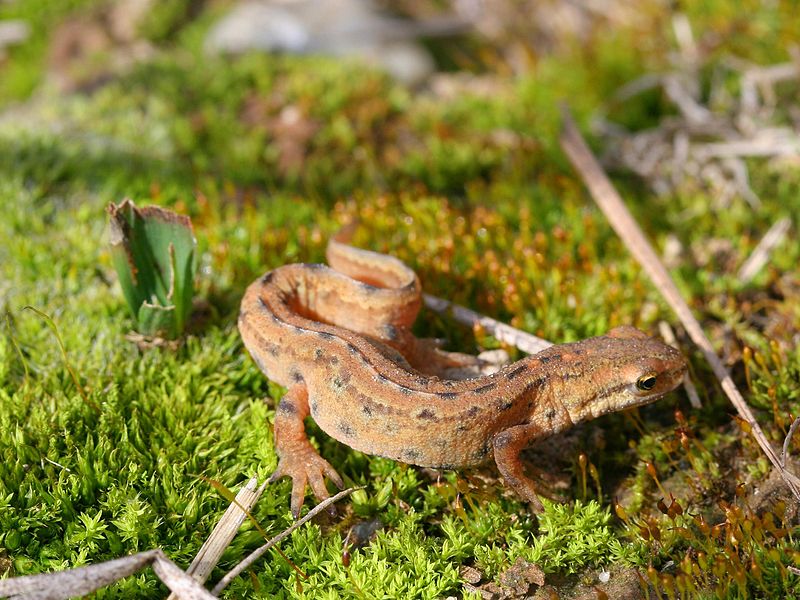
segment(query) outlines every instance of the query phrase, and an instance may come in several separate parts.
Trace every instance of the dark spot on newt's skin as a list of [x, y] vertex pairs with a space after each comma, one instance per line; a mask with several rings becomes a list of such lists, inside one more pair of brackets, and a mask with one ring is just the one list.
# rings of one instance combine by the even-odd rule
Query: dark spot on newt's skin
[[377, 373], [376, 379], [382, 383], [384, 383], [388, 382], [388, 377], [382, 373]]
[[337, 429], [342, 435], [349, 437], [353, 437], [354, 433], [353, 429], [350, 424], [342, 420], [337, 423]]
[[443, 399], [450, 400], [455, 399], [458, 395], [458, 394], [454, 392], [437, 392], [437, 396], [438, 396]]
[[509, 445], [511, 441], [511, 435], [507, 432], [502, 432], [493, 437], [492, 444], [495, 449], [502, 449]]
[[556, 413], [555, 409], [551, 408], [544, 413], [545, 418], [551, 423], [554, 418]]
[[421, 453], [417, 450], [409, 448], [402, 451], [401, 456], [403, 461], [409, 462], [413, 462], [417, 460], [421, 457]]
[[433, 421], [437, 421], [438, 419], [436, 414], [433, 410], [426, 408], [419, 412], [416, 416], [420, 419]]
[[480, 409], [478, 406], [472, 406], [467, 412], [467, 416], [470, 417], [474, 417], [479, 413]]
[[456, 431], [464, 433], [462, 432], [464, 432], [468, 430], [470, 428], [465, 424], [462, 423], [456, 426]]
[[340, 362], [339, 361], [338, 357], [334, 356], [331, 356], [330, 359], [330, 364], [332, 365], [336, 365]]
[[347, 346], [348, 351], [352, 354], [358, 354], [359, 352], [358, 348], [353, 344], [349, 342], [348, 341]]
[[304, 379], [302, 375], [299, 371], [295, 370], [291, 370], [290, 375], [291, 379], [296, 383], [301, 383], [305, 380]]
[[488, 443], [485, 443], [474, 455], [473, 460], [478, 461], [483, 461], [490, 453], [491, 449]]
[[392, 341], [397, 341], [399, 337], [399, 333], [397, 329], [394, 325], [390, 324], [384, 324], [381, 329], [383, 338]]
[[495, 383], [490, 383], [485, 385], [484, 385], [473, 390], [475, 394], [482, 394], [487, 392], [495, 388], [497, 384]]
[[544, 386], [547, 380], [548, 379], [544, 377], [540, 377], [526, 384], [525, 388], [523, 393], [530, 393], [539, 389]]
[[507, 379], [511, 380], [515, 378], [527, 370], [527, 366], [526, 365], [522, 365], [506, 374]]
[[414, 390], [402, 385], [398, 385], [399, 391], [405, 395], [410, 395], [414, 393]]
[[266, 350], [270, 355], [274, 357], [278, 357], [280, 354], [280, 347], [275, 344], [271, 344], [271, 343], [266, 345]]
[[567, 372], [561, 374], [561, 378], [563, 381], [567, 381], [572, 379], [576, 379], [582, 377], [582, 375], [578, 373], [574, 372]]
[[335, 339], [336, 336], [328, 332], [322, 331], [318, 331], [317, 334], [320, 338], [324, 339], [329, 340]]
[[508, 401], [498, 406], [499, 411], [505, 411], [511, 409], [513, 406], [513, 401]]
[[373, 414], [372, 408], [366, 404], [362, 404], [362, 411], [366, 416], [370, 416], [370, 418]]
[[284, 398], [279, 402], [277, 409], [278, 412], [285, 415], [289, 415], [296, 414], [296, 406], [290, 401]]
[[321, 360], [324, 356], [324, 350], [321, 348], [316, 348], [314, 352], [314, 357], [316, 361]]
[[315, 400], [311, 400], [310, 404], [309, 402], [310, 411], [312, 415], [312, 416], [317, 414], [318, 410], [318, 402]]
[[271, 283], [274, 276], [274, 272], [270, 272], [268, 273], [267, 273], [262, 277], [261, 282], [264, 286]]
[[557, 361], [561, 359], [562, 358], [561, 354], [552, 354], [554, 355], [547, 356], [543, 356], [539, 358], [539, 362], [542, 364], [546, 364], [552, 361]]

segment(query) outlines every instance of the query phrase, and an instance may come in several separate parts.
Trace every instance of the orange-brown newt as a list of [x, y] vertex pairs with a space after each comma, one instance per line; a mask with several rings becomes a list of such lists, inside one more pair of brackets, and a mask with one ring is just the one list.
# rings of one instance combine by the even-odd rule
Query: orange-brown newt
[[319, 264], [291, 264], [274, 269], [248, 287], [242, 301], [238, 325], [246, 347], [264, 375], [288, 389], [277, 407], [274, 428], [279, 464], [271, 479], [292, 477], [291, 511], [298, 516], [308, 484], [319, 500], [329, 497], [325, 477], [341, 488], [342, 479], [308, 442], [303, 420], [310, 415], [323, 430], [337, 440], [359, 451], [421, 466], [446, 469], [480, 464], [492, 455], [506, 482], [537, 511], [543, 510], [533, 483], [525, 474], [518, 453], [530, 443], [605, 414], [650, 403], [677, 387], [688, 368], [680, 352], [632, 327], [617, 327], [603, 336], [555, 346], [508, 365], [492, 374], [459, 381], [440, 378], [449, 368], [476, 364], [475, 356], [441, 351], [434, 341], [415, 338], [409, 330], [421, 306], [421, 285], [414, 271], [396, 258], [348, 246], [341, 237], [330, 240], [326, 254], [330, 267]]

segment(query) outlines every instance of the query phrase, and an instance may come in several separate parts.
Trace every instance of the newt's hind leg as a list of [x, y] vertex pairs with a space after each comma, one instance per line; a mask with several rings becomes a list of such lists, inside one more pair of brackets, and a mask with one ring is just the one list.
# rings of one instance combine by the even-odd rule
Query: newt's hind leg
[[328, 477], [340, 490], [343, 486], [342, 479], [329, 463], [319, 455], [309, 442], [304, 429], [304, 419], [309, 415], [308, 394], [304, 384], [294, 384], [287, 392], [281, 400], [277, 408], [274, 426], [275, 445], [279, 460], [278, 467], [268, 480], [271, 483], [284, 476], [292, 477], [291, 510], [294, 517], [298, 518], [303, 504], [306, 486], [310, 485], [316, 497], [321, 501], [330, 497], [323, 478]]

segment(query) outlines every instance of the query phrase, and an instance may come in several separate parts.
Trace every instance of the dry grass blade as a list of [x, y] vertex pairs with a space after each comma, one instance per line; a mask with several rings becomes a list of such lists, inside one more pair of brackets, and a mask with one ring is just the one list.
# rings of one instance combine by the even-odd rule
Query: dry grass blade
[[48, 326], [53, 332], [55, 336], [63, 358], [65, 365], [76, 388], [84, 402], [99, 413], [101, 408], [92, 400], [88, 397], [77, 375], [69, 361], [63, 341], [57, 326], [51, 317], [42, 311], [30, 305], [25, 305], [22, 310], [29, 310], [44, 320]]
[[789, 451], [792, 439], [797, 429], [800, 424], [800, 416], [793, 421], [793, 422], [785, 438], [782, 450], [781, 459], [781, 464], [785, 466]]
[[779, 472], [794, 496], [800, 500], [800, 480], [784, 468], [777, 454], [770, 444], [751, 411], [704, 332], [658, 257], [624, 204], [621, 198], [585, 142], [568, 110], [563, 108], [563, 130], [560, 140], [561, 146], [580, 175], [594, 200], [605, 214], [611, 225], [646, 272], [683, 324], [692, 340], [701, 350], [726, 394], [742, 419], [750, 425], [753, 436], [772, 464]]
[[426, 307], [438, 313], [450, 313], [456, 321], [471, 327], [480, 326], [493, 336], [499, 341], [513, 345], [522, 351], [531, 354], [535, 354], [553, 345], [548, 341], [500, 322], [461, 306], [431, 295], [423, 294]]
[[154, 549], [111, 561], [64, 571], [0, 580], [0, 597], [16, 600], [59, 600], [86, 595], [139, 571], [151, 564], [158, 577], [182, 600], [210, 600], [214, 598], [211, 594], [168, 559], [160, 549]]
[[[702, 408], [702, 403], [696, 388], [688, 372], [683, 380], [683, 387], [686, 392], [692, 407], [696, 409]], [[668, 344], [678, 349], [677, 341], [673, 331], [669, 324], [664, 321], [660, 321], [658, 325], [660, 334], [663, 340]]]
[[[256, 489], [258, 479], [253, 476], [239, 492], [219, 521], [209, 537], [203, 545], [187, 570], [186, 573], [202, 584], [206, 581], [222, 555], [236, 534], [247, 515], [259, 498], [266, 486], [266, 482]], [[173, 592], [167, 600], [175, 600], [178, 596]]]
[[262, 556], [269, 549], [287, 537], [295, 530], [304, 524], [329, 506], [359, 489], [364, 489], [360, 487], [353, 487], [342, 491], [318, 504], [312, 509], [305, 516], [294, 523], [288, 528], [271, 539], [265, 544], [254, 551], [221, 579], [212, 590], [213, 596], [218, 596], [225, 587], [235, 578]]
[[786, 216], [773, 224], [758, 244], [746, 261], [742, 265], [737, 274], [738, 277], [742, 283], [749, 282], [765, 265], [768, 261], [771, 253], [785, 238], [791, 226], [791, 219]]

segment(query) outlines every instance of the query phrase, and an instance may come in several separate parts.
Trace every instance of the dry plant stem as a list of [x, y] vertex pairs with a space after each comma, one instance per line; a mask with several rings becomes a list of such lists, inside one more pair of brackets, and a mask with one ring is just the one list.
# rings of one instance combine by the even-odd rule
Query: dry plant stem
[[359, 489], [364, 489], [360, 487], [354, 487], [342, 491], [331, 497], [326, 499], [318, 504], [306, 515], [294, 523], [288, 528], [271, 539], [265, 544], [257, 549], [235, 567], [218, 582], [211, 592], [214, 596], [218, 596], [221, 592], [229, 583], [257, 560], [269, 549], [281, 541], [302, 525], [325, 509], [329, 506]]
[[[197, 554], [186, 572], [201, 584], [205, 582], [234, 537], [246, 517], [245, 511], [249, 512], [256, 503], [266, 486], [266, 482], [256, 489], [258, 483], [254, 476], [237, 494], [235, 500], [228, 508], [216, 525], [214, 529]], [[176, 596], [174, 592], [168, 597], [168, 600], [175, 600]]]
[[741, 283], [746, 283], [756, 276], [768, 261], [771, 253], [785, 238], [791, 225], [791, 221], [789, 217], [784, 217], [773, 224], [758, 244], [746, 261], [742, 265], [738, 271], [737, 275]]
[[461, 306], [431, 295], [423, 294], [425, 305], [434, 312], [451, 314], [455, 320], [471, 327], [480, 326], [499, 341], [512, 345], [529, 354], [535, 354], [553, 345], [552, 343], [500, 322]]
[[797, 429], [800, 424], [800, 417], [797, 417], [793, 422], [785, 438], [782, 451], [781, 458], [781, 464], [785, 466], [788, 455], [790, 445], [793, 437]]
[[711, 344], [658, 257], [624, 204], [620, 196], [588, 147], [566, 107], [562, 109], [563, 130], [560, 140], [561, 146], [580, 175], [594, 200], [605, 214], [614, 229], [646, 272], [683, 324], [692, 340], [701, 350], [725, 392], [741, 417], [750, 425], [753, 436], [770, 461], [780, 474], [794, 496], [800, 500], [800, 480], [785, 469], [777, 455]]
[[149, 565], [160, 579], [180, 600], [213, 600], [213, 596], [198, 583], [180, 569], [158, 548], [106, 562], [63, 571], [0, 580], [0, 597], [21, 600], [58, 600], [87, 595], [100, 588], [120, 580], [137, 572]]
[[[696, 388], [688, 372], [683, 380], [683, 386], [686, 392], [692, 407], [696, 409], [702, 408], [702, 403]], [[678, 349], [676, 337], [671, 327], [664, 321], [660, 321], [658, 325], [660, 334], [663, 340], [668, 344]]]

